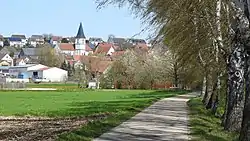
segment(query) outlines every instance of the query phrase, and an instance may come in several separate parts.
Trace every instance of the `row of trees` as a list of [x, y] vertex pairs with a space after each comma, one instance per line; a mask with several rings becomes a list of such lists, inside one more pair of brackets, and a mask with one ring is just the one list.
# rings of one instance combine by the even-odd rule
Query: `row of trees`
[[[173, 83], [177, 87], [184, 87], [182, 88], [192, 87], [194, 88], [199, 85], [200, 82], [196, 81], [197, 75], [188, 69], [189, 66], [183, 65], [180, 64], [175, 56], [176, 55], [165, 47], [157, 45], [152, 52], [148, 53], [139, 49], [127, 49], [124, 55], [114, 61], [107, 73], [101, 77], [102, 87], [106, 88], [110, 88], [114, 83], [117, 88], [140, 89], [150, 89], [154, 88], [155, 84], [162, 84], [166, 86], [172, 86]], [[190, 75], [184, 75], [188, 73]]]
[[[203, 82], [202, 92], [203, 102], [207, 109], [211, 109], [213, 113], [217, 113], [217, 107], [222, 105], [225, 100], [224, 113], [222, 117], [222, 124], [225, 130], [232, 131], [241, 131], [240, 140], [245, 141], [250, 140], [250, 94], [249, 85], [250, 59], [249, 55], [250, 51], [249, 36], [249, 5], [248, 0], [222, 0], [208, 1], [200, 0], [196, 1], [180, 0], [130, 0], [96, 0], [99, 4], [99, 8], [108, 4], [117, 4], [123, 6], [129, 4], [132, 11], [143, 20], [148, 23], [156, 29], [156, 39], [161, 39], [167, 45], [178, 61], [177, 64], [185, 65], [186, 70], [191, 70], [200, 75], [196, 79]], [[190, 69], [193, 65], [196, 69]], [[185, 77], [189, 77], [189, 72]]]

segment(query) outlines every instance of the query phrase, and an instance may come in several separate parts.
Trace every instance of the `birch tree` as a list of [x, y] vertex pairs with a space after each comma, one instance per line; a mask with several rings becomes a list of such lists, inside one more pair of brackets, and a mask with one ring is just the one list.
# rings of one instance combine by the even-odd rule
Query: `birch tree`
[[[179, 0], [172, 1], [162, 0], [103, 0], [99, 5], [111, 4], [115, 4], [122, 6], [129, 4], [131, 10], [140, 15], [141, 19], [156, 29], [156, 38], [159, 39], [170, 40], [165, 44], [171, 44], [169, 49], [177, 53], [180, 57], [179, 61], [184, 62], [187, 64], [195, 58], [201, 62], [200, 68], [204, 68], [207, 70], [204, 74], [205, 79], [202, 80], [206, 84], [204, 96], [205, 102], [208, 108], [212, 108], [216, 113], [216, 108], [218, 104], [218, 98], [221, 87], [221, 76], [226, 73], [227, 77], [227, 93], [226, 100], [227, 105], [225, 111], [224, 128], [229, 131], [240, 131], [243, 114], [244, 96], [245, 89], [244, 88], [246, 80], [247, 87], [249, 84], [248, 69], [245, 63], [247, 58], [246, 53], [249, 24], [249, 16], [248, 9], [249, 5], [247, 0], [242, 1], [238, 0], [195, 1]], [[246, 107], [250, 106], [248, 103], [249, 92], [248, 88], [246, 90]], [[244, 132], [246, 133], [248, 119], [244, 118]], [[246, 117], [248, 112], [245, 107], [245, 113]]]

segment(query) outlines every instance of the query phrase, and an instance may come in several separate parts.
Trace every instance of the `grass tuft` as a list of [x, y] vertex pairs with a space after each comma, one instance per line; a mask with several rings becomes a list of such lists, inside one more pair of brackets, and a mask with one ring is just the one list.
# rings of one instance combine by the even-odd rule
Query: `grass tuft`
[[190, 110], [190, 121], [191, 131], [192, 141], [233, 141], [237, 138], [237, 134], [224, 131], [222, 126], [221, 125], [221, 119], [218, 118], [213, 115], [210, 111], [205, 109], [203, 103], [202, 103], [200, 98], [192, 98], [188, 103]]

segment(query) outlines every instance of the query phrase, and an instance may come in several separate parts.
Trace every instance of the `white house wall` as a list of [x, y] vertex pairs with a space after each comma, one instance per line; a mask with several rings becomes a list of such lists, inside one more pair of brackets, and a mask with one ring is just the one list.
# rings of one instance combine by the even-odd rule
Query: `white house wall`
[[67, 80], [68, 76], [68, 72], [64, 70], [54, 67], [55, 68], [51, 68], [43, 71], [43, 79], [45, 79], [51, 82], [62, 82], [66, 80]]
[[30, 44], [35, 47], [36, 47], [37, 44], [36, 41], [30, 41]]
[[23, 46], [22, 42], [16, 41], [10, 41], [10, 46], [22, 47]]
[[70, 55], [74, 55], [74, 51], [63, 50], [62, 53]]
[[111, 47], [108, 52], [107, 55], [113, 55], [111, 54], [115, 52], [115, 51], [113, 47]]
[[18, 63], [17, 62], [17, 66], [21, 66], [26, 65], [26, 64], [23, 59]]
[[0, 41], [0, 46], [4, 47], [2, 46], [4, 46], [4, 42], [2, 41]]
[[7, 53], [1, 60], [5, 61], [11, 64], [12, 67], [13, 65], [13, 60]]

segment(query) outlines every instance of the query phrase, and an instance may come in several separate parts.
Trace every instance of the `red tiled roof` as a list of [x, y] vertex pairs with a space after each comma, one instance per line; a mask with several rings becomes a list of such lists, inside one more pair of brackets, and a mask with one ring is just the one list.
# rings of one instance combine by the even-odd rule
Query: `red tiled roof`
[[73, 44], [67, 43], [61, 43], [60, 45], [59, 43], [59, 47], [61, 50], [68, 51], [74, 51], [75, 50]]
[[52, 36], [52, 40], [54, 41], [58, 41], [62, 39], [62, 37], [58, 36]]
[[75, 55], [74, 57], [75, 61], [80, 61], [86, 65], [87, 67], [91, 68], [91, 71], [96, 72], [98, 72], [103, 73], [108, 67], [108, 66], [113, 62], [109, 60], [111, 59], [97, 57], [93, 56], [83, 56]]
[[112, 61], [98, 61], [100, 62], [92, 63], [91, 66], [91, 70], [95, 72], [99, 72], [103, 73], [112, 63]]
[[100, 43], [97, 47], [96, 51], [95, 49], [95, 54], [106, 53], [107, 54], [110, 49], [113, 45], [109, 43]]

